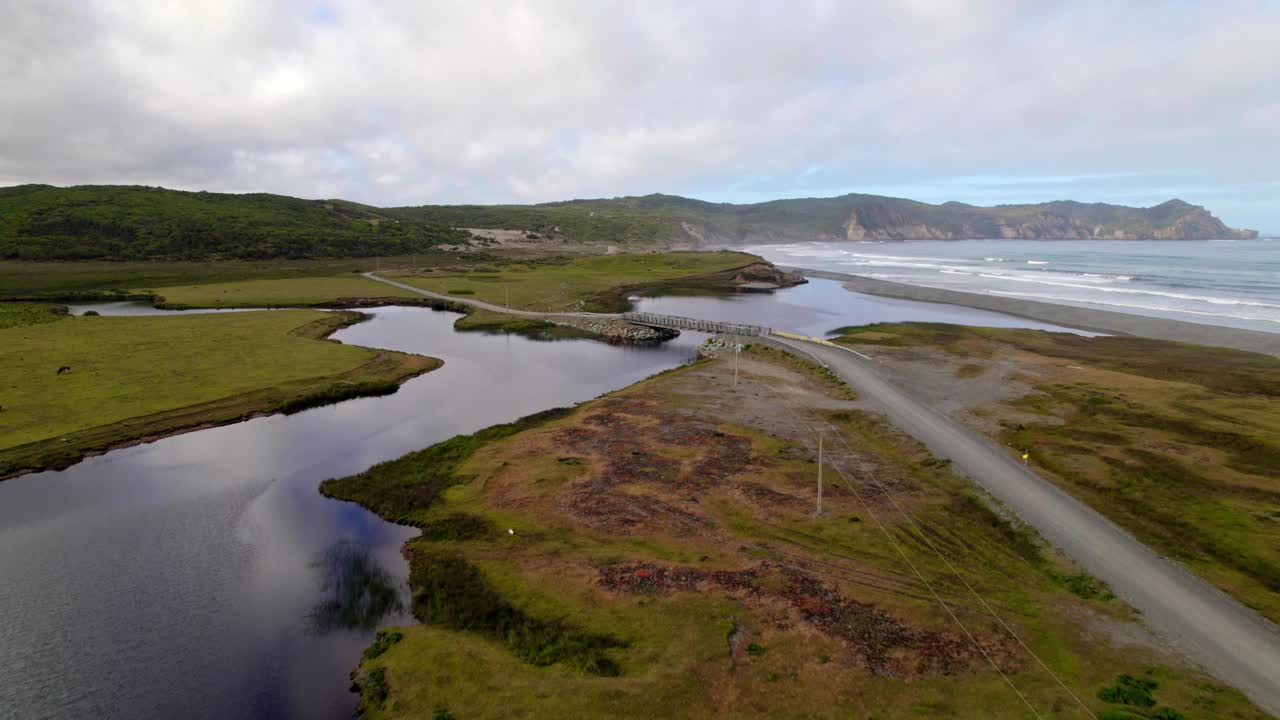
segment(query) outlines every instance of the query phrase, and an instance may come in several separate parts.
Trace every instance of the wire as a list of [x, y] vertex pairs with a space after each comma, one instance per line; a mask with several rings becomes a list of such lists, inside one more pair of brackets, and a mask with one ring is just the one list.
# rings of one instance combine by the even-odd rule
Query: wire
[[[997, 622], [1053, 679], [1085, 712], [1091, 718], [1097, 720], [1097, 716], [1027, 644], [973, 587], [937, 547], [919, 525], [915, 518], [898, 503], [889, 489], [870, 472], [860, 455], [851, 448], [849, 443], [839, 430], [826, 421], [820, 421], [858, 464], [863, 475], [876, 485], [897, 511], [905, 518], [912, 529]], [[1025, 696], [999, 667], [920, 572], [855, 487], [844, 471], [835, 460], [831, 458], [830, 463], [860, 503], [911, 569], [952, 619], [963, 631], [1036, 717], [1041, 717]], [[803, 426], [803, 421], [781, 393], [766, 382], [765, 387], [781, 399], [782, 406]], [[804, 351], [825, 367], [825, 363], [811, 353]], [[809, 430], [817, 435], [818, 430], [810, 425]]]
[[[1034, 717], [1043, 720], [1042, 716], [994, 660], [983, 646], [956, 615], [912, 561], [867, 502], [853, 485], [834, 459], [828, 461], [840, 476], [868, 515], [872, 518], [876, 525], [911, 570], [926, 588], [935, 601], [943, 608], [951, 619], [963, 632], [983, 656], [1027, 707]], [[771, 387], [770, 390], [783, 399], [782, 403], [802, 427], [806, 426], [796, 412], [787, 405], [785, 397]], [[810, 426], [809, 430], [816, 435], [818, 430]]]

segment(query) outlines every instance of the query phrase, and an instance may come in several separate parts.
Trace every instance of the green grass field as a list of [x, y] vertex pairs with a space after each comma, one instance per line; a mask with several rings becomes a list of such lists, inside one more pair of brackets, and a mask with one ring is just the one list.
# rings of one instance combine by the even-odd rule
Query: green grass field
[[249, 280], [219, 283], [153, 288], [153, 292], [164, 299], [165, 306], [180, 307], [266, 307], [309, 306], [336, 302], [344, 299], [361, 298], [416, 298], [422, 297], [406, 290], [358, 276], [348, 276]]
[[65, 317], [65, 309], [52, 305], [37, 303], [0, 303], [0, 330], [16, 327], [54, 322]]
[[[736, 387], [730, 362], [706, 361], [661, 375], [569, 410], [554, 411], [447, 441], [321, 487], [327, 495], [359, 502], [391, 520], [419, 526], [423, 535], [407, 543], [414, 613], [423, 624], [395, 630], [369, 649], [357, 675], [365, 718], [609, 717], [614, 718], [1026, 718], [1030, 712], [975, 650], [904, 563], [874, 519], [883, 520], [894, 539], [1044, 718], [1264, 718], [1243, 697], [1156, 650], [1109, 639], [1128, 636], [1133, 613], [1097, 583], [1048, 549], [1033, 531], [1005, 520], [919, 444], [861, 412], [830, 409], [848, 396], [810, 368], [752, 354]], [[765, 384], [792, 398], [817, 398], [822, 414], [868, 457], [924, 529], [912, 529], [870, 488], [871, 512], [831, 475], [824, 517], [812, 515], [813, 458], [795, 439], [731, 421], [727, 396], [765, 396]], [[1088, 707], [1085, 712], [987, 615], [924, 540], [929, 539]], [[1110, 689], [1136, 684], [1147, 707], [1124, 706]]]
[[957, 363], [956, 372], [976, 376], [987, 358], [1019, 362], [1025, 370], [1020, 377], [1035, 388], [1034, 393], [981, 410], [983, 416], [999, 425], [995, 437], [1003, 444], [1028, 450], [1039, 471], [1161, 552], [1177, 560], [1274, 621], [1280, 621], [1280, 359], [1242, 351], [1131, 337], [1085, 337], [1069, 334], [928, 324], [878, 325], [847, 329], [837, 342], [913, 350], [920, 347], [940, 348]]
[[382, 268], [387, 269], [419, 267], [478, 261], [478, 255], [448, 252], [433, 252], [399, 257], [368, 258], [284, 259], [253, 261], [188, 262], [180, 261], [121, 261], [34, 262], [30, 261], [0, 260], [0, 298], [11, 297], [46, 296], [57, 297], [111, 291], [125, 292], [134, 289], [208, 284], [257, 279], [269, 280], [311, 277], [334, 277]]
[[[302, 402], [309, 396], [333, 394], [335, 382], [394, 381], [435, 366], [430, 359], [323, 341], [318, 337], [352, 320], [355, 315], [296, 310], [162, 317], [73, 317], [0, 329], [0, 477], [20, 467], [41, 467], [39, 460], [51, 447], [71, 451], [91, 449], [202, 422], [220, 422], [256, 412], [271, 411]], [[72, 368], [68, 374], [57, 373], [63, 365]], [[53, 464], [65, 463], [67, 458], [58, 456]]]
[[626, 289], [724, 273], [761, 260], [749, 254], [732, 252], [691, 252], [685, 253], [601, 255], [553, 261], [496, 263], [482, 266], [444, 268], [417, 274], [388, 273], [401, 282], [441, 293], [480, 300], [517, 309], [544, 311], [582, 310], [618, 311], [619, 293]]

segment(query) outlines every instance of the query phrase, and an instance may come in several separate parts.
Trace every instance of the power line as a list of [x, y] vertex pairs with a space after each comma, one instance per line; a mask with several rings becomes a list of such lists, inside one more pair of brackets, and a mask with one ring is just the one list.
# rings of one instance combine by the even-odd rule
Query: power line
[[[934, 600], [941, 606], [951, 619], [962, 631], [983, 656], [1028, 708], [1034, 717], [1043, 720], [1042, 716], [994, 660], [987, 651], [956, 615], [912, 561], [867, 502], [852, 484], [837, 463], [833, 460], [831, 465], [843, 479], [864, 510], [873, 520], [878, 528], [907, 565], [925, 587]], [[788, 411], [804, 426], [803, 421], [788, 407]], [[808, 426], [809, 431], [817, 435], [817, 429]], [[773, 392], [781, 398], [781, 393]]]
[[[833, 426], [823, 421], [824, 425], [833, 430], [837, 439], [848, 453], [852, 455], [865, 475], [876, 484], [916, 533], [943, 562], [951, 572], [1019, 645], [1033, 657], [1036, 661], [1055, 681], [1092, 719], [1097, 717], [1083, 702], [1046, 664], [1003, 619], [957, 570], [920, 527], [913, 515], [901, 507], [880, 481], [873, 474], [866, 471], [866, 467], [860, 456], [850, 448], [846, 440]], [[849, 483], [843, 472], [833, 464], [839, 474]]]
[[[1096, 716], [1079, 698], [1018, 635], [958, 571], [922, 530], [913, 516], [900, 506], [887, 487], [876, 478], [874, 473], [869, 472], [860, 455], [852, 449], [839, 430], [825, 421], [820, 422], [831, 431], [846, 451], [858, 464], [864, 476], [871, 480], [928, 546], [983, 607], [1089, 716], [1096, 720]], [[838, 463], [833, 459], [831, 463], [855, 497], [898, 553], [947, 613], [1037, 718], [1042, 717], [1023, 694], [960, 620], [918, 569], [855, 487]], [[765, 386], [781, 400], [781, 405], [804, 427], [804, 422], [782, 394], [766, 382]], [[809, 426], [810, 432], [822, 439], [822, 430]]]

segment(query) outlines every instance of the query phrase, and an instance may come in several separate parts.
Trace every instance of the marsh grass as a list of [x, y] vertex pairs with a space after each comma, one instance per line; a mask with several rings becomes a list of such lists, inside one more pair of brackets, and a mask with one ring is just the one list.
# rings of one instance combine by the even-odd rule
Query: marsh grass
[[[1128, 614], [1026, 529], [1004, 519], [944, 463], [930, 462], [927, 449], [864, 411], [826, 412], [919, 520], [928, 541], [872, 496], [877, 523], [854, 521], [863, 509], [838, 482], [829, 490], [829, 517], [813, 518], [808, 502], [751, 504], [737, 493], [740, 480], [806, 498], [813, 470], [808, 454], [787, 439], [701, 414], [721, 408], [699, 391], [727, 365], [705, 359], [547, 418], [451, 440], [387, 465], [377, 474], [326, 483], [326, 489], [423, 528], [423, 536], [409, 543], [415, 613], [426, 624], [404, 627], [402, 640], [363, 665], [358, 674], [383, 670], [384, 702], [365, 711], [368, 718], [427, 717], [444, 706], [468, 718], [539, 717], [945, 717], [1019, 718], [1025, 715], [997, 673], [975, 668], [905, 680], [851, 665], [850, 642], [876, 637], [877, 627], [845, 612], [836, 636], [796, 628], [797, 618], [764, 599], [790, 591], [785, 566], [820, 574], [845, 596], [875, 605], [916, 627], [954, 631], [937, 603], [916, 583], [879, 527], [880, 521], [951, 608], [985, 636], [996, 631], [930, 546], [940, 548], [984, 597], [1096, 712], [1106, 707], [1093, 694], [1121, 673], [1139, 674], [1150, 656], [1141, 648], [1116, 647], [1083, 628], [1082, 614], [1121, 623]], [[584, 526], [563, 511], [563, 500], [591, 484], [614, 482], [601, 466], [619, 453], [655, 454], [695, 467], [714, 450], [669, 443], [670, 437], [709, 423], [720, 433], [749, 439], [753, 466], [720, 490], [700, 487], [696, 471], [675, 497], [710, 520], [709, 530], [654, 527], [624, 533]], [[640, 586], [633, 594], [603, 588], [603, 570], [622, 563], [665, 566], [696, 573], [755, 568], [759, 575], [731, 592], [696, 583], [691, 590]], [[1085, 718], [1055, 684], [1035, 670], [1021, 667], [1009, 675], [1037, 707], [1052, 708], [1055, 717]], [[1160, 678], [1162, 700], [1177, 707], [1209, 702], [1197, 684], [1204, 678], [1179, 666]], [[664, 439], [632, 448], [615, 446], [619, 438], [653, 434], [653, 419], [641, 408], [664, 408], [658, 422]], [[1262, 717], [1237, 695], [1214, 695], [1220, 711], [1256, 720]], [[597, 449], [563, 447], [564, 438], [596, 438]], [[638, 482], [616, 497], [629, 500], [650, 487]], [[820, 612], [825, 600], [808, 595], [799, 601]], [[821, 388], [821, 378], [800, 372], [806, 387]], [[726, 639], [742, 631], [741, 657]], [[619, 568], [619, 577], [641, 574]]]

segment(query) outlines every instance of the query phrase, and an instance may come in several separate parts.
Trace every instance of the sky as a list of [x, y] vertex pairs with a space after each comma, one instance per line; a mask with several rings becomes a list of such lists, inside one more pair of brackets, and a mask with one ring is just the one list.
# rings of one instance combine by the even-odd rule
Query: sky
[[1176, 197], [1207, 207], [1230, 225], [1280, 233], [1280, 2], [1049, 2], [914, 0], [893, 3], [835, 0], [453, 1], [91, 0], [6, 0], [0, 30], [0, 183], [122, 183], [234, 192], [263, 191], [306, 197], [340, 197], [378, 205], [526, 202], [664, 192], [730, 203], [868, 192], [935, 202], [1006, 203], [1062, 199], [1152, 205]]

